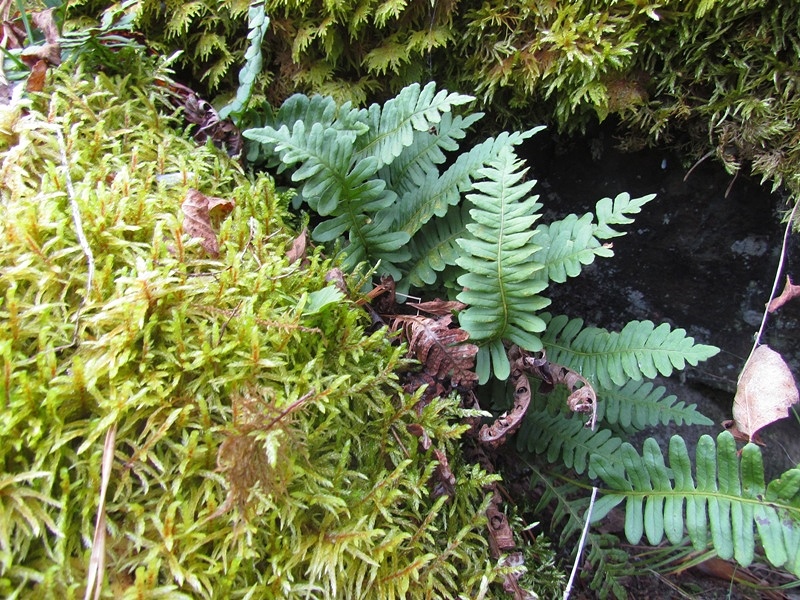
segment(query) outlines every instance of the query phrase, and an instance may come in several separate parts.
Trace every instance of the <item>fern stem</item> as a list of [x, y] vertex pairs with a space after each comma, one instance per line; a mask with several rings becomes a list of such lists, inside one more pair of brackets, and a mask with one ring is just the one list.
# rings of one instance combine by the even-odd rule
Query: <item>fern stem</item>
[[[800, 199], [797, 199], [788, 218], [783, 238], [781, 251], [778, 265], [776, 269], [775, 277], [770, 295], [766, 303], [760, 326], [755, 338], [753, 346], [749, 355], [744, 364], [748, 364], [759, 344], [765, 327], [769, 312], [769, 306], [772, 300], [774, 299], [781, 281], [781, 275], [784, 265], [789, 236], [798, 206], [800, 203]], [[744, 367], [739, 376], [744, 372]]]
[[571, 573], [563, 596], [564, 600], [568, 600], [570, 595], [573, 584], [575, 579], [582, 554], [583, 549], [585, 545], [591, 521], [591, 516], [598, 490], [598, 487], [593, 487], [589, 505], [586, 512], [584, 525], [579, 542]]

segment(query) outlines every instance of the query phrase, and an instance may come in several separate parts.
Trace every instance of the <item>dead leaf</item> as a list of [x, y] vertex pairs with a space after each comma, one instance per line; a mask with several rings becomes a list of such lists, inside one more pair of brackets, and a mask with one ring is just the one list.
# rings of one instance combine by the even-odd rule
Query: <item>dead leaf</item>
[[785, 287], [781, 294], [770, 302], [768, 306], [768, 312], [773, 313], [785, 304], [785, 303], [794, 298], [800, 296], [800, 285], [796, 285], [792, 284], [791, 279], [787, 276]]
[[219, 255], [219, 245], [217, 237], [211, 224], [211, 210], [229, 212], [233, 207], [233, 201], [214, 197], [209, 197], [194, 189], [189, 189], [181, 206], [184, 216], [184, 230], [192, 237], [200, 239], [201, 245], [209, 255], [216, 259]]
[[44, 87], [48, 66], [47, 62], [44, 60], [38, 60], [33, 66], [27, 80], [25, 88], [26, 92], [40, 92]]
[[747, 436], [750, 441], [759, 430], [775, 421], [788, 416], [790, 406], [798, 402], [798, 391], [793, 375], [780, 354], [774, 351], [765, 344], [756, 349], [742, 371], [738, 384], [733, 406], [733, 416], [736, 429]]
[[427, 302], [413, 303], [409, 302], [405, 304], [410, 307], [434, 316], [442, 316], [451, 314], [465, 309], [467, 305], [457, 301], [447, 301], [439, 299]]
[[60, 45], [47, 43], [42, 45], [35, 45], [26, 47], [20, 54], [20, 59], [31, 67], [39, 61], [43, 60], [50, 64], [56, 66], [61, 64], [61, 54]]
[[[594, 429], [596, 422], [596, 410], [597, 402], [596, 393], [589, 381], [575, 371], [561, 365], [549, 362], [543, 351], [540, 356], [523, 355], [523, 367], [527, 372], [541, 380], [543, 383], [540, 391], [546, 393], [552, 390], [555, 385], [563, 384], [571, 391], [567, 401], [567, 406], [572, 412], [589, 413], [591, 417], [586, 425]], [[516, 352], [520, 350], [511, 349]]]
[[469, 386], [477, 382], [477, 376], [474, 370], [474, 363], [478, 348], [475, 344], [465, 343], [469, 336], [467, 332], [459, 328], [451, 328], [452, 316], [448, 315], [435, 319], [423, 316], [409, 315], [395, 315], [393, 326], [403, 325], [411, 353], [424, 365], [426, 372], [438, 378], [449, 376], [453, 386]]
[[59, 31], [53, 15], [55, 8], [50, 8], [45, 10], [34, 12], [31, 15], [33, 23], [43, 34], [47, 43], [50, 44], [57, 44], [59, 37]]
[[290, 249], [286, 255], [289, 265], [305, 258], [308, 236], [307, 228], [304, 228], [300, 234], [295, 238]]
[[511, 375], [513, 379], [514, 391], [514, 403], [512, 409], [502, 414], [490, 425], [483, 425], [478, 434], [479, 441], [491, 448], [496, 448], [503, 444], [510, 436], [518, 430], [522, 423], [531, 399], [530, 385], [527, 376], [522, 367], [522, 358], [518, 358], [513, 362]]
[[210, 216], [220, 218], [225, 216], [231, 212], [235, 207], [235, 200], [222, 198], [208, 196], [208, 208]]

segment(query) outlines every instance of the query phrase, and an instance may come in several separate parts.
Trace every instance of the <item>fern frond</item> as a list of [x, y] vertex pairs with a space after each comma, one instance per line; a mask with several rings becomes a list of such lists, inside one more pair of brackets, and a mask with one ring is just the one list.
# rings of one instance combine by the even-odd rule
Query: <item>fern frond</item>
[[592, 456], [592, 464], [598, 475], [610, 488], [595, 505], [593, 520], [600, 520], [617, 504], [626, 501], [625, 533], [630, 542], [636, 544], [644, 534], [650, 544], [657, 545], [665, 536], [673, 544], [679, 544], [686, 531], [694, 547], [699, 550], [706, 549], [710, 534], [712, 546], [722, 559], [734, 558], [741, 566], [748, 566], [754, 558], [756, 535], [763, 546], [768, 561], [776, 567], [783, 567], [800, 576], [796, 542], [800, 536], [800, 469], [792, 469], [777, 480], [765, 485], [763, 462], [760, 449], [751, 443], [744, 447], [739, 458], [733, 436], [728, 432], [721, 432], [716, 442], [708, 435], [701, 436], [696, 451], [696, 479], [692, 476], [691, 461], [684, 440], [679, 436], [672, 436], [669, 446], [669, 468], [665, 464], [664, 457], [657, 441], [652, 438], [645, 440], [641, 457], [629, 443], [620, 449], [622, 460], [613, 463], [603, 456]]
[[429, 173], [423, 183], [401, 196], [399, 201], [392, 211], [395, 230], [401, 230], [413, 235], [434, 216], [443, 217], [451, 206], [461, 202], [461, 193], [471, 189], [473, 179], [481, 169], [496, 159], [504, 149], [514, 147], [543, 128], [535, 128], [524, 132], [502, 133], [495, 138], [489, 138], [458, 157], [454, 163], [440, 176], [436, 173]]
[[537, 227], [537, 240], [541, 245], [541, 249], [534, 255], [534, 259], [545, 267], [536, 276], [544, 281], [550, 280], [559, 283], [565, 282], [568, 277], [576, 277], [581, 271], [583, 266], [591, 264], [596, 256], [612, 256], [614, 252], [601, 244], [593, 234], [595, 229], [592, 213], [587, 213], [579, 218], [574, 213], [548, 225], [544, 224]]
[[624, 235], [624, 233], [612, 229], [611, 225], [625, 225], [631, 223], [635, 220], [625, 215], [630, 214], [638, 214], [643, 206], [655, 198], [655, 193], [632, 199], [628, 193], [621, 193], [613, 199], [603, 198], [596, 203], [595, 211], [598, 221], [594, 235], [599, 239], [608, 239]]
[[470, 306], [459, 315], [461, 326], [470, 333], [471, 339], [482, 344], [478, 366], [481, 383], [489, 379], [489, 356], [494, 364], [494, 374], [501, 379], [507, 379], [510, 365], [501, 341], [508, 340], [527, 350], [534, 351], [541, 349], [542, 344], [537, 334], [544, 330], [545, 322], [535, 314], [549, 304], [549, 300], [537, 294], [547, 285], [532, 278], [542, 266], [531, 259], [539, 247], [531, 241], [535, 233], [531, 228], [537, 218], [538, 196], [527, 197], [535, 182], [523, 181], [526, 171], [511, 149], [507, 148], [487, 167], [479, 170], [482, 180], [473, 185], [477, 192], [466, 195], [474, 207], [470, 212], [473, 222], [466, 227], [474, 239], [461, 239], [457, 242], [465, 254], [457, 259], [458, 266], [467, 271], [456, 280], [466, 289], [458, 295], [458, 299]]
[[678, 401], [675, 395], [664, 396], [666, 389], [662, 386], [655, 387], [650, 381], [630, 380], [621, 387], [615, 386], [611, 389], [598, 389], [598, 395], [603, 399], [598, 404], [598, 420], [618, 425], [627, 430], [633, 429], [638, 430], [659, 425], [667, 425], [673, 422], [679, 425], [713, 425], [713, 421], [699, 412], [694, 404], [687, 405], [682, 401]]
[[696, 343], [683, 329], [672, 329], [665, 322], [656, 327], [650, 320], [628, 322], [621, 332], [609, 332], [604, 329], [593, 327], [583, 328], [583, 319], [570, 319], [562, 315], [549, 320], [546, 332], [542, 337], [550, 360], [584, 373], [590, 379], [607, 389], [615, 385], [622, 386], [630, 379], [653, 378], [660, 374], [668, 377], [676, 369], [684, 369], [687, 363], [694, 366], [720, 352], [716, 347]]
[[413, 84], [406, 87], [394, 98], [387, 101], [382, 107], [377, 104], [371, 105], [367, 111], [365, 122], [369, 129], [356, 156], [357, 160], [367, 157], [378, 157], [379, 167], [390, 163], [402, 153], [404, 149], [412, 145], [416, 132], [426, 132], [441, 121], [443, 113], [449, 112], [453, 106], [461, 105], [472, 101], [474, 97], [440, 90], [437, 94], [435, 83], [430, 81], [423, 89], [419, 84]]
[[248, 35], [249, 45], [244, 55], [245, 63], [239, 74], [239, 86], [234, 99], [227, 105], [220, 109], [219, 114], [220, 119], [225, 119], [232, 114], [238, 117], [246, 108], [251, 97], [256, 79], [262, 72], [262, 56], [261, 47], [263, 39], [270, 22], [265, 10], [264, 0], [256, 0], [251, 5], [248, 12]]
[[600, 240], [621, 236], [624, 232], [613, 230], [610, 225], [624, 225], [634, 221], [626, 215], [639, 213], [643, 205], [655, 198], [654, 194], [632, 199], [628, 193], [621, 193], [613, 200], [605, 197], [596, 203], [597, 225], [591, 212], [579, 217], [573, 214], [549, 225], [538, 225], [537, 230], [538, 239], [542, 247], [534, 258], [546, 267], [539, 273], [538, 277], [560, 283], [566, 282], [567, 277], [576, 277], [585, 265], [591, 264], [596, 257], [613, 257], [613, 251], [609, 245], [603, 245]]
[[517, 450], [524, 452], [528, 452], [545, 457], [549, 463], [558, 462], [580, 474], [588, 470], [589, 476], [593, 478], [597, 476], [590, 462], [590, 456], [601, 455], [610, 462], [618, 460], [618, 454], [622, 441], [606, 429], [592, 430], [586, 427], [584, 422], [577, 418], [568, 418], [561, 414], [552, 414], [545, 410], [535, 410], [530, 407], [517, 436]]
[[383, 167], [379, 172], [380, 177], [386, 181], [390, 188], [400, 196], [423, 185], [427, 177], [439, 173], [439, 165], [447, 161], [443, 151], [456, 151], [459, 147], [458, 141], [465, 137], [467, 129], [482, 117], [484, 113], [476, 113], [463, 117], [459, 115], [455, 116], [448, 112], [443, 114], [439, 125], [426, 132], [416, 133], [413, 143], [407, 148], [391, 163]]
[[460, 255], [460, 247], [456, 241], [470, 237], [466, 225], [472, 221], [468, 212], [469, 206], [465, 205], [453, 207], [444, 218], [432, 220], [423, 227], [411, 240], [408, 247], [411, 254], [411, 261], [402, 266], [406, 276], [399, 282], [406, 287], [411, 286], [420, 288], [434, 284], [437, 278], [437, 274], [449, 266], [455, 265], [457, 259]]

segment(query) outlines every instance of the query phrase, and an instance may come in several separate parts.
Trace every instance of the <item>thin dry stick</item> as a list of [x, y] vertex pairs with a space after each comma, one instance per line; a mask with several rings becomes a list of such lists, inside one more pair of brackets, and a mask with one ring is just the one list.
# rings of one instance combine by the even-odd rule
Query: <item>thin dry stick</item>
[[[766, 303], [760, 326], [755, 338], [753, 347], [747, 359], [744, 364], [747, 365], [751, 359], [755, 351], [759, 345], [765, 327], [769, 312], [769, 305], [775, 297], [780, 282], [785, 260], [786, 250], [791, 229], [800, 199], [798, 199], [795, 203], [788, 219], [784, 234], [780, 256], [771, 293]], [[739, 376], [744, 372], [744, 367]]]
[[58, 140], [62, 164], [64, 168], [67, 191], [76, 232], [81, 248], [87, 260], [88, 267], [87, 271], [86, 294], [77, 309], [75, 319], [75, 328], [72, 341], [69, 345], [58, 348], [62, 349], [77, 345], [78, 341], [81, 312], [90, 295], [92, 289], [95, 266], [95, 260], [84, 231], [81, 217], [71, 177], [64, 138], [61, 129], [57, 127], [56, 134]]
[[115, 422], [107, 432], [103, 452], [101, 474], [101, 487], [91, 554], [87, 577], [87, 583], [84, 600], [89, 600], [93, 593], [94, 600], [99, 600], [101, 594], [105, 559], [106, 533], [106, 519], [105, 502], [113, 464], [117, 429]]
[[564, 592], [563, 599], [568, 600], [577, 573], [586, 539], [590, 525], [591, 517], [598, 489], [597, 487], [593, 487], [589, 506], [586, 513], [584, 526], [580, 540], [578, 545], [577, 552], [573, 566], [567, 586]]

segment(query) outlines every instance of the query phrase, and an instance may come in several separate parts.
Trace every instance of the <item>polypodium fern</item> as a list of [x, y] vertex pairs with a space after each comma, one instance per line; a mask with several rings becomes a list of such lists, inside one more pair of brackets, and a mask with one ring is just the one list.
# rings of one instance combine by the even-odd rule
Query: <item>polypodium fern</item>
[[672, 329], [665, 322], [656, 327], [651, 321], [631, 321], [619, 332], [610, 332], [600, 328], [590, 327], [583, 328], [583, 319], [571, 319], [562, 315], [550, 319], [543, 339], [550, 360], [569, 367], [584, 374], [604, 388], [610, 388], [614, 385], [621, 386], [631, 379], [653, 378], [659, 375], [669, 376], [676, 370], [681, 370], [688, 364], [694, 366], [718, 353], [719, 349], [708, 345], [698, 344], [681, 329]]
[[510, 368], [503, 340], [508, 340], [529, 351], [540, 351], [542, 343], [537, 334], [544, 330], [545, 322], [536, 314], [549, 304], [549, 300], [537, 294], [548, 285], [533, 278], [534, 273], [543, 267], [531, 259], [539, 247], [531, 241], [535, 233], [531, 226], [537, 220], [538, 196], [527, 196], [535, 181], [523, 181], [527, 169], [522, 169], [520, 161], [509, 148], [478, 173], [485, 178], [473, 185], [479, 193], [468, 194], [467, 198], [475, 206], [469, 212], [475, 222], [466, 226], [474, 239], [461, 239], [457, 241], [465, 254], [455, 261], [465, 272], [456, 281], [466, 289], [456, 297], [470, 307], [460, 313], [460, 324], [474, 340], [483, 344], [479, 353], [476, 369], [481, 382], [486, 382], [490, 374], [490, 361], [497, 378], [507, 379]]
[[567, 278], [577, 276], [584, 265], [591, 264], [596, 256], [605, 257], [613, 257], [613, 252], [609, 245], [602, 244], [600, 240], [619, 236], [624, 234], [613, 229], [611, 225], [629, 224], [634, 221], [626, 214], [635, 214], [640, 212], [642, 206], [654, 198], [654, 193], [640, 198], [631, 199], [629, 194], [621, 193], [614, 199], [604, 198], [597, 202], [595, 212], [598, 223], [594, 222], [594, 215], [588, 212], [580, 217], [571, 214], [557, 222], [539, 225], [536, 230], [541, 248], [534, 257], [545, 266], [537, 276], [559, 283], [565, 282]]
[[722, 432], [717, 438], [716, 448], [711, 436], [702, 436], [697, 446], [695, 476], [692, 475], [691, 462], [684, 440], [679, 436], [672, 436], [669, 446], [669, 468], [665, 464], [658, 442], [652, 438], [645, 440], [641, 457], [629, 443], [621, 445], [621, 461], [613, 463], [602, 455], [592, 456], [593, 469], [609, 487], [594, 507], [593, 520], [599, 521], [616, 505], [626, 501], [625, 533], [630, 543], [637, 544], [644, 534], [650, 544], [659, 544], [665, 536], [673, 544], [680, 544], [686, 532], [695, 548], [703, 551], [710, 542], [719, 556], [726, 559], [733, 558], [744, 567], [753, 561], [757, 536], [770, 563], [800, 576], [800, 556], [797, 552], [797, 544], [800, 539], [800, 469], [794, 467], [766, 486], [762, 457], [759, 447], [749, 442], [741, 451], [741, 459], [737, 454], [735, 439], [729, 432]]

